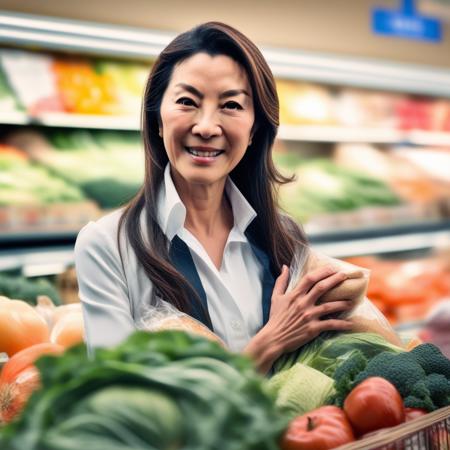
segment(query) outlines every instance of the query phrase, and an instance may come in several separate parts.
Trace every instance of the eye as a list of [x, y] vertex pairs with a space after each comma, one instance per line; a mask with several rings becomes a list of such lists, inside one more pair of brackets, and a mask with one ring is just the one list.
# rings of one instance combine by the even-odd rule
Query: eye
[[229, 101], [223, 106], [226, 107], [228, 109], [232, 109], [241, 110], [243, 109], [241, 105], [238, 103], [234, 101]]
[[178, 104], [180, 104], [186, 106], [197, 106], [195, 102], [190, 98], [186, 97], [182, 97], [175, 102]]

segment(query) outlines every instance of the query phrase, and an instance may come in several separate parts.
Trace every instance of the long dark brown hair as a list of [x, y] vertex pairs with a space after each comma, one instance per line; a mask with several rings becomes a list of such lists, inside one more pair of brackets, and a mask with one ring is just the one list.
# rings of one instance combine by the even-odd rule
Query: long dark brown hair
[[[122, 228], [125, 224], [126, 236], [139, 261], [153, 285], [155, 294], [188, 314], [192, 311], [191, 299], [198, 297], [186, 278], [175, 269], [169, 258], [169, 243], [158, 223], [157, 196], [164, 179], [164, 171], [168, 158], [162, 139], [159, 135], [160, 113], [161, 102], [175, 66], [184, 60], [203, 51], [211, 56], [228, 55], [245, 69], [251, 86], [254, 100], [255, 120], [251, 148], [230, 174], [231, 178], [256, 212], [257, 216], [250, 225], [255, 244], [267, 252], [270, 257], [271, 269], [275, 276], [280, 272], [282, 264], [290, 264], [296, 244], [306, 241], [305, 235], [295, 223], [279, 212], [277, 199], [278, 187], [291, 180], [279, 174], [272, 161], [272, 148], [279, 124], [279, 104], [274, 80], [271, 70], [258, 48], [245, 36], [234, 28], [219, 22], [207, 22], [179, 35], [162, 51], [152, 68], [146, 85], [142, 111], [142, 131], [145, 153], [145, 177], [143, 186], [126, 207], [120, 219], [118, 239]], [[140, 218], [143, 208], [145, 213], [146, 241], [141, 226]]]

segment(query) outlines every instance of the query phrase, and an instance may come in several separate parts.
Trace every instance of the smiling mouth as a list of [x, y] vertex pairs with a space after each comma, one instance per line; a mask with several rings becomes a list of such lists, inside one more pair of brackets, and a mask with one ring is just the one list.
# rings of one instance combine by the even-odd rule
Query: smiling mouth
[[201, 157], [206, 157], [210, 158], [218, 156], [224, 152], [223, 150], [211, 151], [204, 151], [196, 150], [194, 149], [189, 147], [185, 147], [186, 151], [192, 155], [194, 156]]

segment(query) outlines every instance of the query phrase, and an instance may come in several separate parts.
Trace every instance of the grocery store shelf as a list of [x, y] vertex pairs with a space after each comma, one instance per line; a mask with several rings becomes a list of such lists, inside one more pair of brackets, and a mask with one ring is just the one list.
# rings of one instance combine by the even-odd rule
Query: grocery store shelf
[[284, 140], [311, 142], [357, 142], [377, 144], [408, 144], [426, 146], [450, 146], [450, 132], [434, 132], [419, 130], [401, 131], [401, 130], [377, 128], [373, 127], [347, 127], [336, 125], [325, 126], [323, 125], [282, 125], [279, 129], [278, 138]]
[[22, 274], [27, 277], [52, 275], [61, 273], [69, 266], [73, 263], [73, 246], [64, 246], [60, 247], [45, 247], [37, 249], [19, 249], [0, 252], [0, 271], [21, 270]]
[[80, 128], [103, 129], [128, 130], [140, 130], [139, 118], [127, 116], [106, 116], [90, 115], [76, 114], [54, 113], [46, 113], [36, 118], [36, 121], [43, 125], [51, 127], [69, 127]]
[[127, 116], [107, 116], [80, 114], [54, 113], [45, 113], [38, 116], [29, 116], [24, 113], [0, 113], [0, 124], [13, 125], [34, 125], [50, 127], [63, 127], [72, 128], [95, 129], [124, 130], [133, 130], [138, 131], [140, 128], [139, 121], [139, 117]]
[[450, 221], [442, 222], [443, 223], [407, 225], [400, 227], [383, 228], [381, 227], [371, 229], [323, 234], [323, 233], [309, 236], [311, 244], [314, 248], [328, 255], [339, 258], [344, 257], [379, 254], [385, 254], [410, 251], [424, 250], [436, 247], [450, 247]]
[[[264, 47], [261, 49], [276, 77], [305, 80], [331, 84], [406, 92], [444, 97], [450, 97], [450, 70], [429, 66], [400, 63], [384, 60], [377, 60], [312, 52]], [[174, 33], [112, 25], [3, 11], [0, 11], [0, 44], [6, 45], [38, 48], [91, 54], [117, 56], [132, 59], [150, 60], [155, 58], [168, 43], [175, 37]]]
[[25, 125], [30, 123], [30, 119], [25, 113], [19, 112], [0, 112], [0, 124], [22, 125]]
[[[370, 143], [387, 144], [404, 143], [407, 138], [406, 134], [394, 129], [382, 129], [362, 127], [355, 128], [343, 127], [338, 125], [334, 126], [310, 125], [282, 125], [279, 129], [278, 138], [284, 140], [299, 141], [322, 142], [359, 142]], [[448, 134], [448, 140], [450, 143], [450, 134]]]
[[426, 146], [450, 146], [450, 132], [431, 132], [419, 130], [414, 130], [408, 133], [408, 142], [412, 144]]

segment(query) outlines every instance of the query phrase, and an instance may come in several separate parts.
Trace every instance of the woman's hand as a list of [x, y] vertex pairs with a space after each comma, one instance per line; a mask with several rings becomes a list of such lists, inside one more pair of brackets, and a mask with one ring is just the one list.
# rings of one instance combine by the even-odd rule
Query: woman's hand
[[283, 266], [282, 272], [277, 279], [273, 290], [270, 317], [267, 324], [255, 335], [244, 351], [254, 358], [261, 371], [267, 372], [275, 360], [283, 354], [295, 350], [310, 341], [322, 332], [331, 330], [346, 331], [351, 329], [351, 322], [346, 320], [332, 319], [325, 317], [331, 314], [350, 310], [353, 304], [350, 300], [344, 299], [316, 305], [321, 296], [346, 279], [346, 275], [330, 267], [322, 267], [305, 275], [291, 292], [286, 293], [289, 277], [288, 267]]

